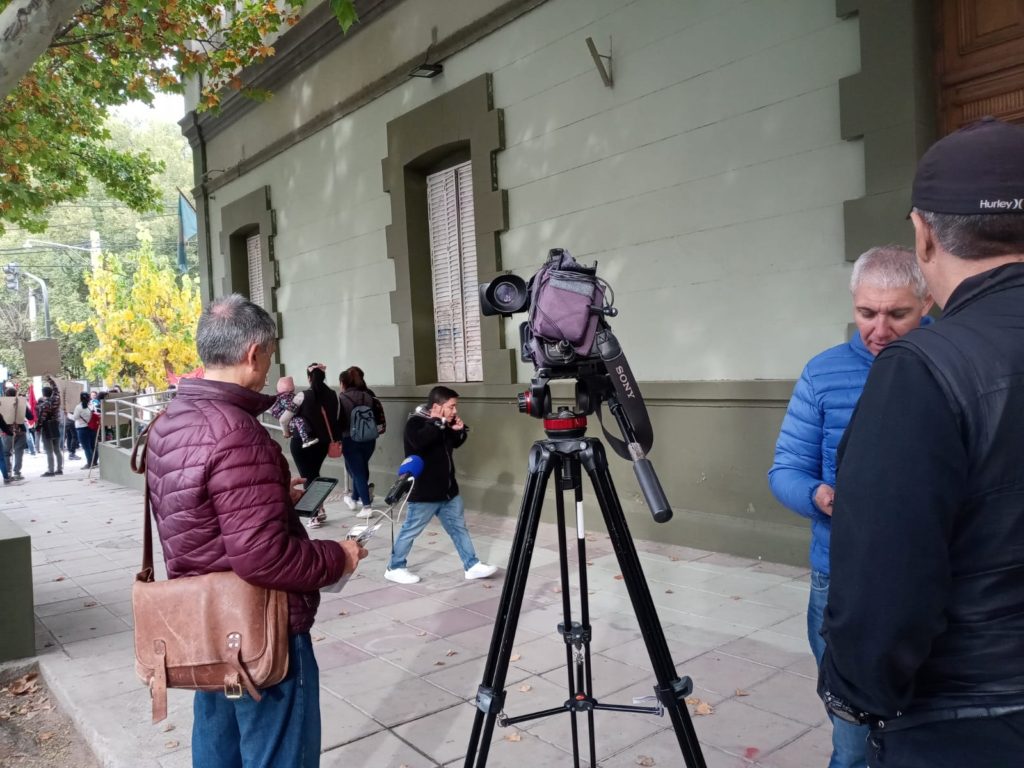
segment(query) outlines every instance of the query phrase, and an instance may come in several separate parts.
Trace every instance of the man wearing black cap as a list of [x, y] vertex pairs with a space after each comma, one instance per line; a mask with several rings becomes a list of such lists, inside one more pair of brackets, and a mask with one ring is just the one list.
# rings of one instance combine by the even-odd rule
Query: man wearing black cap
[[1024, 128], [986, 119], [939, 140], [922, 158], [914, 181], [912, 214], [917, 258], [934, 299], [944, 308], [941, 320], [892, 342], [878, 355], [840, 450], [832, 529], [832, 583], [823, 627], [827, 645], [818, 688], [834, 716], [869, 724], [868, 763], [872, 768], [1002, 767], [1024, 764]]

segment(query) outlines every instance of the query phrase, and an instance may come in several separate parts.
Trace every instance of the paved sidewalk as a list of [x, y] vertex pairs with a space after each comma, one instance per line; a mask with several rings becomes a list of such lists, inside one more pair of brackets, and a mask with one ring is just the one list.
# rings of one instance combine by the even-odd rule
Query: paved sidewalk
[[[424, 577], [420, 584], [404, 588], [382, 580], [390, 540], [385, 530], [371, 543], [371, 554], [341, 595], [325, 595], [312, 633], [321, 669], [324, 768], [462, 766], [475, 709], [471, 704], [481, 677], [503, 579], [467, 582], [449, 539], [434, 523], [415, 545], [409, 566]], [[151, 725], [148, 693], [133, 675], [130, 588], [141, 559], [142, 495], [87, 475], [79, 462], [68, 462], [63, 477], [40, 478], [46, 460], [26, 456], [25, 482], [0, 490], [0, 511], [32, 534], [38, 659], [47, 683], [105, 765], [129, 768], [181, 768], [190, 764], [191, 692], [169, 691], [169, 720]], [[637, 541], [650, 587], [679, 673], [693, 677], [696, 697], [713, 707], [713, 714], [693, 718], [709, 767], [820, 768], [828, 763], [831, 736], [814, 690], [814, 668], [805, 637], [808, 571], [676, 546]], [[542, 522], [508, 679], [506, 711], [512, 715], [559, 706], [566, 698], [565, 648], [555, 630], [562, 618], [553, 507]], [[588, 536], [588, 575], [591, 606], [594, 696], [609, 703], [630, 703], [634, 696], [649, 696], [654, 679], [608, 537], [595, 532]], [[684, 765], [667, 717], [600, 712], [596, 714], [599, 764], [607, 768]], [[497, 728], [487, 765], [493, 768], [571, 766], [569, 717], [559, 716], [522, 723], [524, 730]], [[516, 520], [471, 513], [467, 515], [479, 557], [504, 567]], [[319, 537], [340, 537], [357, 520], [335, 502]]]

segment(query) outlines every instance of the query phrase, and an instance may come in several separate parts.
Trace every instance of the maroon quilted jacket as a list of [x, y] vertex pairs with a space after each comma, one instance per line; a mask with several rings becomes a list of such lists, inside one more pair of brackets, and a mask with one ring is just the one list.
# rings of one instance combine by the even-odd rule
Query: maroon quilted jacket
[[177, 395], [154, 425], [148, 446], [147, 473], [151, 498], [169, 578], [231, 570], [250, 583], [289, 592], [290, 629], [293, 634], [309, 631], [319, 604], [319, 588], [341, 578], [346, 554], [336, 541], [310, 540], [289, 499], [289, 468], [280, 448], [254, 416], [270, 408], [275, 399], [232, 384], [200, 379], [181, 380]]

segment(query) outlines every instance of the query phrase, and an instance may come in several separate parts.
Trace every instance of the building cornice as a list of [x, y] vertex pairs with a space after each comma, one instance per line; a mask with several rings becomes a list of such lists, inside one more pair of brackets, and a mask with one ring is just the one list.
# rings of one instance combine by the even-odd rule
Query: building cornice
[[[204, 186], [207, 193], [211, 193], [244, 175], [291, 147], [380, 97], [408, 80], [410, 71], [424, 59], [421, 53], [394, 67], [380, 78], [323, 111], [214, 178], [207, 180]], [[301, 32], [301, 36], [278, 44], [278, 54], [260, 67], [272, 67], [275, 73], [270, 81], [262, 72], [253, 76], [252, 83], [266, 89], [269, 83], [283, 84], [295, 78], [350, 37], [353, 32], [343, 37], [333, 16], [325, 20], [321, 10], [326, 4], [315, 10], [284, 37]], [[493, 11], [475, 20], [432, 45], [431, 59], [441, 61], [459, 52], [524, 14], [543, 4], [547, 0], [509, 0]], [[200, 140], [209, 141], [243, 116], [261, 104], [234, 93], [218, 114], [205, 113], [194, 120], [191, 113], [181, 121], [183, 132], [193, 146]], [[362, 25], [369, 23], [362, 11], [363, 5], [372, 6], [372, 21], [404, 0], [356, 0]], [[335, 34], [322, 28], [335, 27]]]

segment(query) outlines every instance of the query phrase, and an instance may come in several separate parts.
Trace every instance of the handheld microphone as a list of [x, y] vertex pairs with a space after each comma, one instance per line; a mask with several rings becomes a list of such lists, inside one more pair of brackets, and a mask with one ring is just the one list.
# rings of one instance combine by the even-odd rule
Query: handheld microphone
[[398, 478], [385, 497], [385, 503], [390, 506], [396, 503], [409, 489], [412, 483], [422, 472], [424, 468], [424, 463], [421, 457], [415, 455], [404, 458], [398, 469]]

